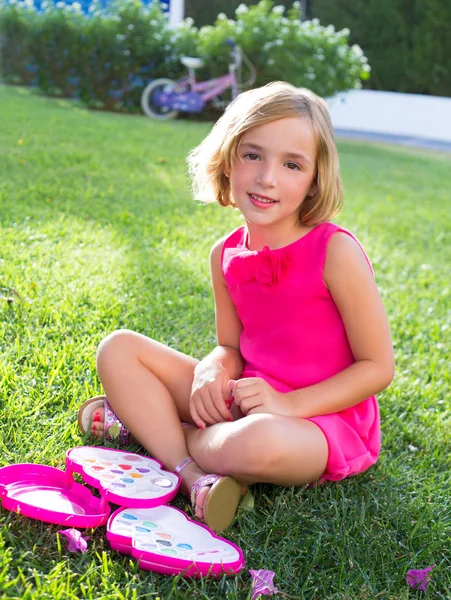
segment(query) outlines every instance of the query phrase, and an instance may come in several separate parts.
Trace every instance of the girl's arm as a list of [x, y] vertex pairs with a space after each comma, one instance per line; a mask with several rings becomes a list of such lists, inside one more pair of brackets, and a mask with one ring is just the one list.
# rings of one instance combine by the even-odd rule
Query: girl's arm
[[392, 381], [394, 374], [394, 359], [391, 338], [386, 314], [370, 268], [360, 247], [351, 237], [343, 233], [336, 233], [329, 242], [324, 272], [324, 280], [342, 317], [350, 346], [356, 362], [338, 374], [318, 384], [286, 394], [287, 399], [292, 405], [292, 415], [302, 417], [318, 416], [344, 410], [385, 389]]
[[192, 418], [201, 429], [207, 424], [233, 419], [227, 405], [232, 396], [228, 383], [230, 379], [235, 379], [241, 374], [244, 363], [239, 348], [240, 334], [242, 329], [242, 325], [228, 291], [221, 268], [221, 263], [223, 239], [220, 239], [213, 247], [210, 254], [210, 263], [212, 284], [215, 302], [216, 327], [218, 344], [212, 352], [199, 362], [194, 371], [194, 378], [190, 406]]
[[203, 362], [207, 363], [211, 361], [219, 361], [229, 374], [229, 379], [233, 379], [241, 374], [244, 363], [239, 348], [240, 336], [242, 329], [242, 324], [239, 318], [234, 304], [231, 298], [227, 288], [221, 266], [222, 250], [224, 240], [220, 239], [213, 245], [210, 255], [210, 264], [212, 285], [215, 303], [215, 313], [217, 340], [218, 345], [212, 352], [199, 363], [198, 368]]

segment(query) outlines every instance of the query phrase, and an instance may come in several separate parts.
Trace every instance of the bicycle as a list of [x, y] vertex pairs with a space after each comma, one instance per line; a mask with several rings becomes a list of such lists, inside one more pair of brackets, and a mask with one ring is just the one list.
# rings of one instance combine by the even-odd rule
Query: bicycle
[[[225, 42], [232, 47], [231, 54], [232, 60], [229, 64], [229, 73], [223, 76], [203, 81], [197, 83], [195, 71], [205, 65], [201, 58], [187, 57], [181, 57], [181, 63], [188, 68], [188, 76], [176, 81], [165, 78], [156, 79], [148, 84], [143, 91], [141, 98], [141, 106], [144, 113], [151, 118], [162, 120], [174, 118], [181, 112], [200, 113], [209, 102], [216, 108], [225, 108], [228, 102], [218, 97], [230, 88], [232, 100], [235, 99], [241, 89], [249, 87], [255, 82], [256, 76], [255, 68], [245, 55], [239, 46], [232, 39]], [[244, 83], [238, 83], [237, 72], [241, 73], [241, 68], [243, 61], [249, 70], [250, 78]]]

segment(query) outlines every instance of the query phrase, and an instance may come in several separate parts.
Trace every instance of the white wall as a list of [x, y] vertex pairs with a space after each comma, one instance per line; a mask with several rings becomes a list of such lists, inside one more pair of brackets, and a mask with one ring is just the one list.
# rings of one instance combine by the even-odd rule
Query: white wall
[[169, 7], [169, 25], [174, 26], [183, 21], [184, 17], [184, 0], [170, 0]]
[[451, 98], [366, 90], [353, 90], [336, 96], [327, 100], [333, 124], [336, 129], [341, 129], [409, 136], [451, 142]]

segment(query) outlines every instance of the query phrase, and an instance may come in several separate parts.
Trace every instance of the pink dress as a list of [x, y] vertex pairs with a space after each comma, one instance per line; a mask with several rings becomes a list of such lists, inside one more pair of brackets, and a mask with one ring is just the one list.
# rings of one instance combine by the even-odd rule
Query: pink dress
[[[222, 268], [227, 286], [243, 326], [240, 341], [240, 348], [245, 364], [241, 377], [262, 377], [279, 392], [287, 392], [316, 384], [340, 372], [355, 362], [340, 314], [323, 280], [323, 273], [328, 243], [334, 233], [342, 232], [356, 239], [352, 234], [332, 223], [322, 223], [294, 243], [279, 249], [271, 250], [267, 247], [260, 251], [250, 251], [247, 246], [247, 228], [241, 227], [230, 234], [223, 243]], [[323, 432], [327, 440], [329, 451], [327, 467], [322, 479], [337, 480], [363, 472], [376, 462], [380, 449], [380, 423], [377, 399], [373, 396], [352, 407], [337, 413], [310, 418]]]

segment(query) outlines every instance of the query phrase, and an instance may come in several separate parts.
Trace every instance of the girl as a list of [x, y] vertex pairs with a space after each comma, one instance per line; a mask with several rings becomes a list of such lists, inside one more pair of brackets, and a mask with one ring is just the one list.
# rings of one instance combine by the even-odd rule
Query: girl
[[216, 312], [217, 347], [201, 362], [137, 333], [122, 330], [109, 335], [98, 348], [97, 368], [107, 398], [90, 399], [79, 409], [80, 428], [101, 436], [114, 426], [124, 440], [128, 429], [149, 453], [181, 476], [184, 490], [190, 492], [195, 514], [214, 530], [221, 531], [232, 523], [244, 485], [258, 481], [294, 487], [320, 480], [337, 480], [360, 473], [376, 462], [380, 447], [379, 411], [374, 394], [389, 386], [395, 367], [388, 324], [367, 256], [354, 235], [329, 221], [341, 208], [342, 194], [337, 152], [326, 103], [310, 91], [278, 82], [239, 95], [204, 140], [188, 157], [196, 195], [206, 200], [239, 209], [246, 224], [215, 243], [211, 252], [211, 273]]

